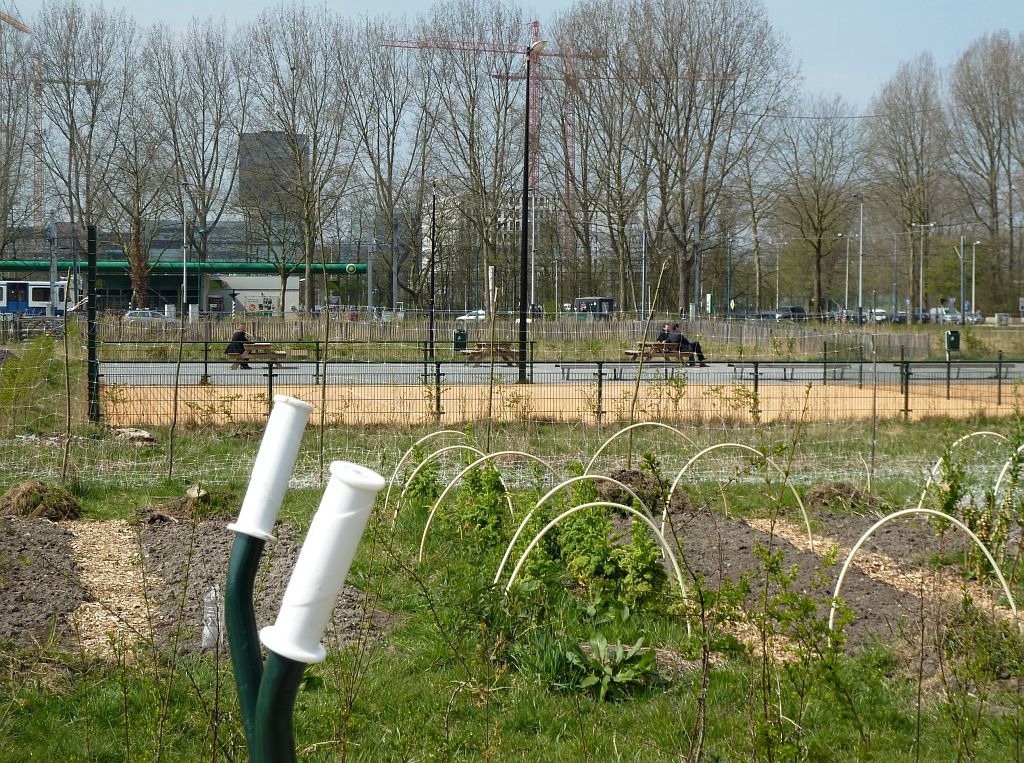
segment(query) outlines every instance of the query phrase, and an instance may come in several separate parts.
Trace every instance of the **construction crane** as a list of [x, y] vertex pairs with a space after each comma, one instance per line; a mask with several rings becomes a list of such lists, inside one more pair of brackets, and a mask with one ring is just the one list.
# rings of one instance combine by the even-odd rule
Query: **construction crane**
[[27, 34], [32, 33], [29, 27], [15, 18], [3, 12], [0, 12], [0, 21], [5, 23], [17, 30]]
[[[531, 46], [512, 45], [486, 42], [472, 42], [433, 38], [425, 38], [416, 40], [385, 40], [381, 47], [416, 49], [431, 49], [486, 53], [504, 53], [521, 54], [527, 51]], [[563, 53], [555, 52], [537, 51], [531, 54], [535, 57], [536, 65], [530, 69], [530, 102], [527, 107], [530, 118], [531, 145], [529, 154], [531, 186], [536, 184], [537, 170], [536, 156], [539, 113], [541, 94], [536, 82], [541, 79], [539, 68], [539, 57], [548, 56], [561, 57]], [[531, 45], [540, 41], [539, 21], [535, 20], [531, 24]]]

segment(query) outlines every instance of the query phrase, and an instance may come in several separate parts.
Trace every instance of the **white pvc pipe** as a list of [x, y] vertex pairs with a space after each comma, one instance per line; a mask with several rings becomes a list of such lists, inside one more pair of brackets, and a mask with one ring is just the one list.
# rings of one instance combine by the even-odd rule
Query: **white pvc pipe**
[[1003, 590], [1015, 621], [1021, 634], [1024, 635], [1024, 623], [1020, 622], [1015, 601], [999, 565], [981, 539], [960, 520], [943, 512], [925, 508], [909, 508], [894, 512], [879, 520], [863, 533], [849, 553], [839, 574], [833, 595], [828, 624], [829, 631], [834, 630], [834, 623], [840, 592], [848, 570], [852, 564], [855, 556], [861, 547], [879, 527], [894, 519], [911, 514], [923, 514], [947, 521], [960, 528], [971, 538], [987, 559]]
[[336, 461], [330, 465], [331, 476], [319, 507], [313, 519], [283, 598], [279, 613], [274, 625], [263, 628], [260, 633], [262, 643], [279, 655], [303, 663], [315, 663], [325, 660], [326, 651], [320, 643], [358, 547], [377, 495], [385, 487], [385, 480], [374, 471], [350, 462]]
[[272, 532], [297, 456], [305, 426], [313, 406], [305, 401], [285, 395], [274, 395], [275, 404], [269, 418], [237, 521], [227, 526], [229, 530], [263, 540], [274, 540]]

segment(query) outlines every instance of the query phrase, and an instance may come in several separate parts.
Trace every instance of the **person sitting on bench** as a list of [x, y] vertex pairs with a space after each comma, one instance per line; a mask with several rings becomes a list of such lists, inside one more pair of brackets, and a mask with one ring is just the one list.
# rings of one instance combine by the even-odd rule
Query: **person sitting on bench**
[[679, 341], [678, 341], [680, 353], [688, 355], [689, 359], [688, 365], [693, 366], [698, 365], [702, 367], [707, 367], [702, 347], [699, 341], [691, 341], [678, 330], [678, 323], [673, 329], [678, 333]]
[[[233, 369], [238, 366], [238, 362], [245, 351], [245, 343], [250, 341], [245, 329], [244, 324], [239, 324], [232, 335], [229, 343], [225, 349], [225, 355], [237, 361], [231, 365]], [[243, 361], [240, 366], [243, 369], [250, 369], [249, 364]]]

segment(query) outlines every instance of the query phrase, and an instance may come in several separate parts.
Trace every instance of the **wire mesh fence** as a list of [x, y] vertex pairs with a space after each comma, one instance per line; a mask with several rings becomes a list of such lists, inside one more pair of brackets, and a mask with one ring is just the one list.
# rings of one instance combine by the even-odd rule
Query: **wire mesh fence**
[[[223, 354], [231, 324], [188, 324], [186, 328], [132, 327], [133, 340], [101, 331], [97, 349], [98, 403], [90, 419], [85, 331], [73, 321], [9, 340], [0, 352], [0, 449], [7, 483], [16, 477], [67, 476], [144, 484], [165, 471], [146, 451], [103, 435], [105, 427], [176, 427], [182, 437], [192, 430], [261, 426], [276, 394], [289, 394], [313, 402], [312, 427], [354, 427], [359, 436], [336, 445], [330, 455], [372, 464], [390, 457], [403, 432], [503, 424], [511, 447], [523, 426], [566, 425], [548, 447], [554, 454], [580, 451], [577, 440], [612, 431], [625, 423], [649, 420], [669, 423], [695, 433], [726, 432], [737, 437], [784, 431], [799, 421], [824, 425], [824, 440], [842, 440], [843, 426], [874, 420], [916, 421], [936, 417], [1012, 416], [1020, 412], [1022, 362], [994, 351], [982, 359], [932, 360], [938, 335], [836, 333], [786, 326], [762, 335], [762, 328], [708, 322], [695, 332], [708, 351], [709, 367], [688, 366], [686, 358], [644, 357], [641, 325], [581, 324], [558, 334], [531, 330], [524, 361], [513, 333], [474, 327], [462, 343], [438, 338], [432, 346], [421, 329], [364, 323], [337, 330], [349, 338], [337, 338], [317, 340], [313, 321], [271, 322], [261, 329], [272, 354], [248, 360], [247, 369]], [[181, 449], [174, 470], [178, 476], [194, 473], [206, 479], [237, 472], [237, 465], [192, 455]], [[841, 475], [857, 467], [819, 454], [814, 465]], [[308, 478], [317, 481], [319, 457], [307, 458]]]
[[358, 345], [331, 347], [326, 358], [280, 356], [269, 359], [250, 359], [244, 367], [221, 357], [200, 358], [194, 346], [181, 364], [146, 358], [133, 360], [120, 345], [116, 357], [100, 355], [101, 420], [115, 426], [171, 425], [203, 426], [263, 420], [276, 394], [288, 394], [314, 402], [320, 408], [311, 420], [329, 425], [347, 424], [398, 427], [433, 423], [451, 425], [477, 421], [575, 423], [599, 426], [631, 421], [656, 420], [694, 426], [767, 424], [801, 419], [822, 422], [901, 418], [908, 421], [937, 416], [1011, 415], [1019, 408], [1021, 368], [1017, 362], [909, 361], [883, 363], [827, 360], [786, 362], [721, 360], [700, 368], [678, 362], [596, 361], [526, 361], [527, 384], [520, 384], [518, 359], [440, 360], [394, 361], [370, 359], [380, 348]]

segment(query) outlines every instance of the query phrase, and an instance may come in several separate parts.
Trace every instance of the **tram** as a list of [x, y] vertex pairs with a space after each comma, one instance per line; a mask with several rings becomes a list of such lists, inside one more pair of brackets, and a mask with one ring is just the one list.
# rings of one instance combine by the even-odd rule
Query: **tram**
[[[49, 282], [17, 280], [0, 280], [0, 314], [46, 315], [51, 299], [51, 290]], [[66, 298], [71, 298], [67, 293], [67, 281], [59, 281], [56, 285], [56, 293], [54, 303], [54, 315], [63, 315]]]

